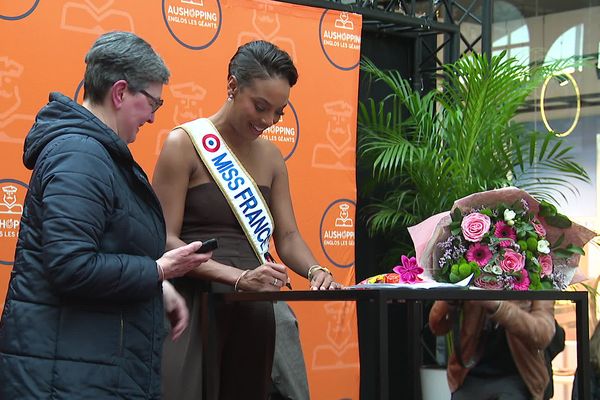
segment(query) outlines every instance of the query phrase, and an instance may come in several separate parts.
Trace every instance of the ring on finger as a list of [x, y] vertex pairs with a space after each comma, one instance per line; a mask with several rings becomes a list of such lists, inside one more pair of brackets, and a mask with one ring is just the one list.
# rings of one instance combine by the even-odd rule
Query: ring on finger
[[278, 284], [278, 279], [276, 278], [275, 277], [272, 283], [272, 285], [277, 286]]

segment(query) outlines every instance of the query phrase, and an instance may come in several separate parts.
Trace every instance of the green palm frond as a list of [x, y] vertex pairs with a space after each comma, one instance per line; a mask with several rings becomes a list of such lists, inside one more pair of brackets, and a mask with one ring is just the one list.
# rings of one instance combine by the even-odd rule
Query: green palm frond
[[374, 82], [385, 85], [390, 94], [378, 101], [370, 99], [359, 105], [359, 157], [368, 161], [376, 178], [381, 185], [386, 185], [384, 194], [377, 197], [368, 208], [368, 226], [371, 234], [391, 232], [423, 220], [431, 215], [449, 209], [455, 200], [475, 192], [512, 185], [523, 188], [538, 198], [554, 202], [559, 198], [565, 198], [565, 192], [577, 192], [576, 181], [590, 182], [589, 175], [571, 156], [571, 146], [551, 133], [530, 132], [523, 123], [513, 121], [518, 109], [548, 76], [574, 64], [572, 60], [530, 67], [519, 64], [517, 60], [503, 53], [490, 59], [482, 55], [472, 54], [444, 67], [445, 80], [440, 88], [423, 95], [417, 91], [396, 71], [383, 71], [366, 58], [361, 61], [361, 68]]

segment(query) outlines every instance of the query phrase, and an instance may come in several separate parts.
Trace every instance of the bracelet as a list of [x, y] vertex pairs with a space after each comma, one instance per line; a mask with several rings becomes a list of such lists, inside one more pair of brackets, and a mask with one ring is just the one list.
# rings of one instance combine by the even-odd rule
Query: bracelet
[[237, 279], [234, 285], [234, 291], [239, 291], [238, 286], [239, 283], [243, 276], [249, 272], [251, 270], [247, 269], [242, 272]]
[[333, 275], [329, 269], [325, 267], [323, 267], [319, 265], [312, 265], [309, 269], [307, 275], [308, 280], [311, 281], [312, 281], [313, 277], [313, 275], [315, 272], [320, 270], [325, 272], [329, 274], [333, 277]]
[[157, 262], [156, 262], [158, 274], [159, 276], [159, 281], [164, 281], [165, 277], [164, 271], [161, 265]]

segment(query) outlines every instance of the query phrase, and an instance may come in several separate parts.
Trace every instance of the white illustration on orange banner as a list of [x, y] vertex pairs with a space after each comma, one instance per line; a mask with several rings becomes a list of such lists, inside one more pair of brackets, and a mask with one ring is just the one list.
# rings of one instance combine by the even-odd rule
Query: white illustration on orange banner
[[311, 368], [314, 370], [323, 370], [353, 368], [359, 368], [358, 356], [359, 352], [358, 342], [351, 326], [355, 324], [355, 305], [351, 302], [331, 302], [324, 305], [325, 312], [329, 317], [325, 337], [326, 343], [315, 346], [313, 350]]
[[345, 12], [340, 12], [332, 10], [325, 10], [321, 17], [319, 25], [319, 34], [320, 42], [323, 53], [329, 62], [335, 67], [341, 70], [352, 70], [358, 67], [360, 56], [361, 34], [361, 16], [357, 14]]
[[237, 45], [239, 46], [254, 40], [265, 40], [274, 44], [287, 52], [296, 64], [298, 61], [296, 55], [296, 46], [292, 38], [278, 34], [281, 27], [278, 10], [271, 1], [256, 1], [256, 7], [252, 12], [251, 23], [256, 32], [243, 31], [238, 34]]
[[0, 189], [2, 196], [0, 203], [0, 264], [7, 265], [12, 265], [16, 243], [19, 231], [20, 221], [23, 211], [23, 203], [28, 188], [26, 184], [20, 181], [13, 179], [0, 179]]
[[353, 138], [354, 122], [353, 115], [353, 108], [349, 103], [340, 100], [324, 104], [325, 113], [327, 117], [327, 125], [325, 135], [328, 143], [318, 143], [313, 147], [312, 166], [316, 168], [322, 168], [342, 170], [355, 170], [355, 148]]
[[60, 28], [66, 30], [89, 34], [98, 35], [108, 31], [119, 30], [134, 32], [134, 20], [131, 14], [126, 11], [113, 8], [116, 3], [114, 0], [105, 0], [99, 1], [85, 0], [82, 2], [66, 2], [62, 9]]
[[212, 45], [217, 38], [220, 32], [222, 23], [222, 12], [221, 5], [219, 0], [162, 0], [162, 12], [165, 25], [174, 39], [184, 47], [194, 50], [202, 50]]
[[347, 204], [343, 203], [339, 205], [340, 210], [340, 214], [338, 218], [336, 218], [335, 222], [335, 226], [338, 227], [354, 227], [353, 220], [349, 215], [348, 209], [351, 207]]
[[347, 12], [340, 12], [340, 13], [339, 17], [335, 20], [334, 26], [337, 28], [341, 29], [352, 30], [354, 29], [354, 23], [350, 20]]
[[17, 198], [16, 194], [17, 190], [17, 186], [9, 185], [1, 188], [3, 193], [2, 201], [0, 201], [0, 214], [22, 214], [23, 208], [21, 204], [17, 203]]
[[[203, 116], [202, 102], [205, 98], [207, 91], [201, 86], [194, 82], [186, 82], [168, 86], [169, 92], [174, 101], [175, 106], [172, 116], [172, 127], [178, 126], [186, 122], [194, 120]], [[155, 150], [155, 154], [159, 155], [163, 143], [171, 129], [166, 130], [161, 130], [157, 136]], [[168, 99], [165, 104], [169, 104], [173, 101]]]
[[291, 101], [289, 101], [285, 111], [285, 118], [282, 116], [278, 122], [264, 131], [261, 136], [262, 137], [276, 144], [281, 152], [284, 159], [286, 161], [293, 155], [298, 145], [300, 136], [300, 131], [299, 120], [295, 109]]
[[24, 70], [23, 66], [15, 61], [3, 55], [0, 59], [0, 142], [22, 144], [24, 136], [29, 130], [34, 120], [34, 116], [18, 112], [22, 102], [19, 90], [20, 79]]
[[19, 20], [25, 18], [31, 14], [35, 10], [38, 5], [40, 0], [23, 0], [19, 1], [4, 1], [0, 2], [0, 20]]
[[355, 202], [348, 199], [340, 199], [331, 203], [324, 212], [320, 225], [320, 240], [322, 249], [329, 262], [340, 268], [348, 268], [354, 266], [354, 257], [355, 235], [354, 226]]
[[200, 6], [204, 6], [203, 1], [185, 0], [181, 0], [182, 3], [187, 4], [195, 5]]

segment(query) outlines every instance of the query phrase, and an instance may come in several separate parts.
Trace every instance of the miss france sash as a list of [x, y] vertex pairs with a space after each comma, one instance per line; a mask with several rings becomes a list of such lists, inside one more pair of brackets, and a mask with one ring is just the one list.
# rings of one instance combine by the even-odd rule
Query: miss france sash
[[266, 262], [265, 255], [269, 249], [269, 242], [274, 229], [274, 223], [267, 204], [253, 179], [230, 149], [210, 120], [205, 118], [200, 118], [180, 126], [190, 137], [198, 154], [227, 201], [240, 224], [253, 249], [261, 263]]

